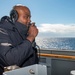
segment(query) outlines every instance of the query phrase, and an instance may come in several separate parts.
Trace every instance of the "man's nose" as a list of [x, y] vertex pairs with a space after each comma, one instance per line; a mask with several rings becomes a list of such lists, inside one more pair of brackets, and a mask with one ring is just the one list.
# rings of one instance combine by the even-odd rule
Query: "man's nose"
[[28, 19], [28, 23], [32, 22], [31, 21], [31, 19]]

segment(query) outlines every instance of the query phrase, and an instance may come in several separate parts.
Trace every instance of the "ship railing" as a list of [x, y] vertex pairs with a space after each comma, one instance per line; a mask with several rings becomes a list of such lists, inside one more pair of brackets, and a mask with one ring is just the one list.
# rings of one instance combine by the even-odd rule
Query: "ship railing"
[[71, 55], [66, 55], [58, 54], [54, 54], [42, 53], [38, 53], [38, 56], [50, 57], [59, 58], [67, 59], [71, 59], [75, 60], [75, 56]]

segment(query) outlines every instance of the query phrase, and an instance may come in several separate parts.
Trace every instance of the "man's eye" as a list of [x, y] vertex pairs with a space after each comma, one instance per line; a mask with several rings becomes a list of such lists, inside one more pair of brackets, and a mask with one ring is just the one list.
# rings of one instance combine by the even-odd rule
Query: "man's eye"
[[29, 16], [24, 16], [25, 19], [29, 18], [27, 17]]

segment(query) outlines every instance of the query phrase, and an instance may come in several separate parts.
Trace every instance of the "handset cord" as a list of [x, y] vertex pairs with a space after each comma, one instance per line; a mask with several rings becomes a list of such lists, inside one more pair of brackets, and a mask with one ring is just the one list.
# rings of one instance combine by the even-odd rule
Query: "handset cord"
[[38, 62], [40, 62], [40, 48], [37, 44], [36, 47], [38, 51], [38, 60], [39, 58]]

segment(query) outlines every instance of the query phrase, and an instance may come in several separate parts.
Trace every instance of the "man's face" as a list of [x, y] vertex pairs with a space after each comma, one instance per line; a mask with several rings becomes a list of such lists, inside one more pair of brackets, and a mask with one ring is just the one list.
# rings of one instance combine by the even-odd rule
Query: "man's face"
[[24, 10], [19, 10], [18, 14], [19, 13], [18, 23], [19, 22], [27, 26], [29, 26], [27, 25], [31, 22], [31, 18], [30, 20], [31, 16], [30, 11], [26, 9], [22, 9]]

